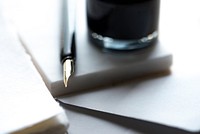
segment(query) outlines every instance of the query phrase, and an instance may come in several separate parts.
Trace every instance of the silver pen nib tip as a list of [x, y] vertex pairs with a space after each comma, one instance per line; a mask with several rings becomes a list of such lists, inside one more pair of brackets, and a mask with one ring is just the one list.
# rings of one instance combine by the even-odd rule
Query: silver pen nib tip
[[64, 77], [64, 86], [67, 87], [68, 85], [68, 78], [66, 77]]
[[68, 85], [68, 80], [70, 76], [72, 71], [71, 60], [66, 60], [63, 64], [63, 76], [64, 86], [67, 87]]

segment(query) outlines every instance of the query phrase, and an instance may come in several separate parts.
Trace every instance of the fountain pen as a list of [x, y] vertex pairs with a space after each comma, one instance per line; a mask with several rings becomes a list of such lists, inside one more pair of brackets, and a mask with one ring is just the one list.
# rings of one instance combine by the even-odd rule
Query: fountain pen
[[68, 85], [68, 80], [71, 75], [74, 71], [75, 61], [75, 18], [75, 5], [74, 0], [63, 0], [62, 7], [62, 17], [61, 15], [62, 20], [61, 29], [62, 33], [61, 40], [62, 47], [61, 48], [61, 62], [63, 66], [63, 76], [64, 86], [67, 87]]

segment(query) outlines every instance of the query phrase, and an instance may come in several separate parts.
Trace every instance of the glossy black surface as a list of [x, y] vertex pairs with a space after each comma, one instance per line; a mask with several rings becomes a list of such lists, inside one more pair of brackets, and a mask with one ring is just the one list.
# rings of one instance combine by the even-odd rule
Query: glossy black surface
[[87, 19], [89, 30], [105, 37], [110, 37], [116, 39], [139, 39], [143, 37], [147, 36], [152, 33], [158, 29], [159, 11], [160, 0], [87, 0]]

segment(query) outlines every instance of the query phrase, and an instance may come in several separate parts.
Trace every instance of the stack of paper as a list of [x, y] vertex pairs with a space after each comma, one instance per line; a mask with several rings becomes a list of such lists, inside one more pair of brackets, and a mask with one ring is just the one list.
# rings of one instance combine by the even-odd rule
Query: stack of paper
[[[164, 44], [161, 42], [146, 49], [135, 52], [123, 53], [119, 53], [105, 52], [95, 47], [95, 45], [88, 41], [87, 34], [86, 18], [85, 5], [85, 1], [77, 1], [77, 11], [76, 40], [76, 54], [75, 73], [69, 80], [68, 88], [65, 88], [63, 83], [62, 66], [60, 61], [61, 43], [61, 31], [62, 27], [60, 27], [61, 15], [61, 2], [56, 0], [40, 1], [35, 0], [33, 1], [25, 2], [26, 6], [15, 12], [15, 20], [17, 24], [19, 35], [23, 43], [32, 57], [36, 66], [40, 73], [53, 96], [57, 96], [77, 91], [92, 89], [99, 87], [111, 85], [138, 77], [167, 70], [168, 70], [172, 63], [172, 55], [164, 48]], [[34, 11], [36, 7], [38, 11]]]
[[[96, 90], [67, 95], [58, 98], [62, 104], [66, 104], [65, 107], [71, 122], [70, 132], [76, 134], [82, 133], [105, 134], [122, 134], [126, 133], [130, 134], [151, 133], [172, 133], [179, 134], [198, 133], [200, 130], [199, 123], [200, 125], [200, 101], [199, 97], [200, 91], [200, 83], [199, 85], [200, 74], [199, 49], [197, 49], [199, 45], [199, 37], [200, 33], [198, 29], [200, 28], [199, 17], [196, 13], [199, 13], [199, 1], [195, 0], [191, 3], [189, 0], [163, 1], [162, 9], [166, 12], [162, 12], [161, 21], [162, 30], [160, 35], [166, 37], [161, 39], [163, 45], [171, 46], [174, 51], [174, 65], [171, 73], [138, 79], [121, 84], [108, 87], [100, 88]], [[38, 0], [28, 4], [32, 5], [37, 5], [38, 13], [32, 11], [30, 17], [25, 15], [28, 19], [28, 23], [20, 22], [20, 34], [22, 40], [34, 59], [37, 66], [46, 83], [50, 83], [49, 89], [55, 95], [66, 93], [67, 91], [62, 88], [62, 75], [61, 66], [59, 60], [59, 27], [60, 16], [56, 15], [60, 4], [53, 0], [48, 2], [48, 9], [45, 8], [46, 2], [38, 4]], [[123, 68], [118, 61], [124, 59], [124, 64], [133, 65], [134, 61], [135, 55], [127, 58], [120, 55], [114, 55], [104, 54], [87, 41], [84, 15], [84, 0], [79, 0], [77, 4], [79, 10], [78, 15], [79, 17], [77, 27], [78, 62], [79, 65], [84, 65], [86, 66], [79, 66], [82, 70], [78, 70], [87, 74], [94, 69], [104, 69], [110, 65], [119, 66]], [[142, 58], [141, 62], [146, 61], [156, 61], [157, 64], [151, 67], [164, 67], [168, 68], [171, 63], [171, 54], [164, 51], [166, 49], [152, 49], [162, 53], [150, 53], [153, 54], [159, 54], [151, 58], [155, 60], [145, 60]], [[97, 60], [92, 60], [95, 66], [90, 67], [91, 63], [79, 56], [87, 55], [91, 56], [86, 58], [92, 59], [96, 57]], [[93, 84], [93, 80], [97, 78], [101, 78], [102, 74], [98, 73], [95, 77], [89, 77], [87, 85]], [[85, 87], [84, 83], [76, 79], [76, 86], [81, 89]], [[33, 16], [34, 16], [39, 17], [41, 21], [34, 21]], [[32, 21], [33, 23], [33, 28], [29, 28]], [[91, 128], [95, 128], [96, 131], [91, 132]], [[190, 6], [190, 10], [184, 10]], [[88, 66], [82, 63], [86, 62]], [[22, 17], [17, 20], [22, 20]], [[60, 67], [60, 72], [57, 71]], [[134, 71], [135, 68], [129, 72]], [[110, 70], [108, 72], [113, 74]], [[150, 67], [146, 65], [146, 68]], [[34, 14], [39, 14], [38, 16]]]
[[68, 125], [68, 121], [64, 112], [62, 108], [55, 101], [49, 92], [42, 80], [42, 79], [32, 63], [29, 55], [25, 51], [18, 39], [16, 34], [8, 23], [3, 20], [2, 15], [0, 15], [0, 78], [0, 127], [0, 133], [3, 134], [7, 133], [18, 134], [34, 134], [41, 133], [63, 134], [66, 132]]

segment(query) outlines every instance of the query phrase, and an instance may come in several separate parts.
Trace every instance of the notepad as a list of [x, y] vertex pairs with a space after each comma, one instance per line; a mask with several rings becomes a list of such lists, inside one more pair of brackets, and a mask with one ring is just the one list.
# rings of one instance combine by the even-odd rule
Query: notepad
[[[112, 85], [123, 81], [136, 78], [145, 75], [152, 73], [156, 73], [161, 71], [166, 70], [171, 66], [172, 62], [172, 56], [170, 52], [166, 51], [162, 42], [158, 42], [158, 43], [146, 49], [141, 50], [132, 52], [122, 53], [118, 53], [106, 52], [98, 48], [88, 40], [87, 33], [86, 19], [84, 1], [77, 3], [77, 13], [76, 36], [76, 47], [77, 51], [76, 60], [75, 73], [69, 80], [68, 88], [64, 88], [62, 72], [62, 65], [60, 61], [60, 41], [61, 43], [60, 36], [61, 30], [60, 23], [61, 19], [60, 12], [61, 7], [59, 1], [51, 0], [46, 5], [46, 2], [41, 2], [33, 1], [26, 4], [25, 12], [23, 15], [23, 11], [24, 10], [20, 11], [21, 15], [17, 21], [19, 33], [20, 38], [26, 48], [32, 57], [35, 64], [46, 84], [53, 96], [57, 96], [73, 92], [82, 90], [95, 89], [96, 87]], [[37, 10], [33, 9], [37, 8]]]
[[[101, 113], [110, 114], [107, 116], [101, 116], [100, 119], [106, 120], [114, 114], [114, 123], [118, 122], [126, 128], [122, 133], [131, 132], [130, 128], [137, 131], [137, 127], [141, 127], [141, 130], [145, 130], [149, 134], [196, 134], [200, 132], [200, 96], [199, 98], [200, 90], [200, 59], [199, 46], [200, 42], [199, 38], [200, 32], [198, 29], [200, 29], [200, 15], [199, 0], [194, 0], [192, 3], [188, 0], [183, 1], [179, 0], [176, 1], [172, 0], [162, 1], [161, 10], [161, 26], [160, 30], [161, 40], [169, 46], [174, 54], [173, 63], [171, 70], [171, 74], [160, 77], [155, 76], [138, 80], [134, 80], [123, 84], [110, 87], [105, 87], [100, 89], [82, 93], [75, 95], [71, 95], [63, 97], [60, 97], [60, 101], [67, 104], [86, 109], [87, 111], [81, 113], [90, 113], [90, 111], [95, 110]], [[150, 126], [143, 121], [153, 122], [158, 125]], [[128, 118], [129, 122], [123, 121], [120, 117]], [[171, 128], [166, 129], [163, 127], [159, 128], [158, 124]], [[117, 128], [112, 128], [110, 134], [112, 133], [112, 129], [119, 129]], [[175, 129], [175, 132], [174, 132], [169, 129]], [[184, 10], [186, 6], [189, 10]], [[137, 119], [139, 122], [134, 123]], [[179, 10], [177, 10], [177, 6], [179, 6]], [[180, 16], [177, 20], [177, 16]], [[126, 125], [130, 123], [127, 127]], [[143, 122], [141, 125], [140, 122]]]
[[41, 77], [31, 61], [30, 57], [25, 51], [18, 39], [16, 32], [13, 32], [13, 30], [8, 22], [3, 20], [2, 15], [0, 15], [0, 133], [3, 134], [7, 133], [18, 134], [26, 134], [30, 133], [35, 134], [40, 133], [40, 134], [44, 133], [61, 134], [65, 133], [69, 124], [66, 116], [63, 109], [59, 105], [53, 98], [44, 83]]

